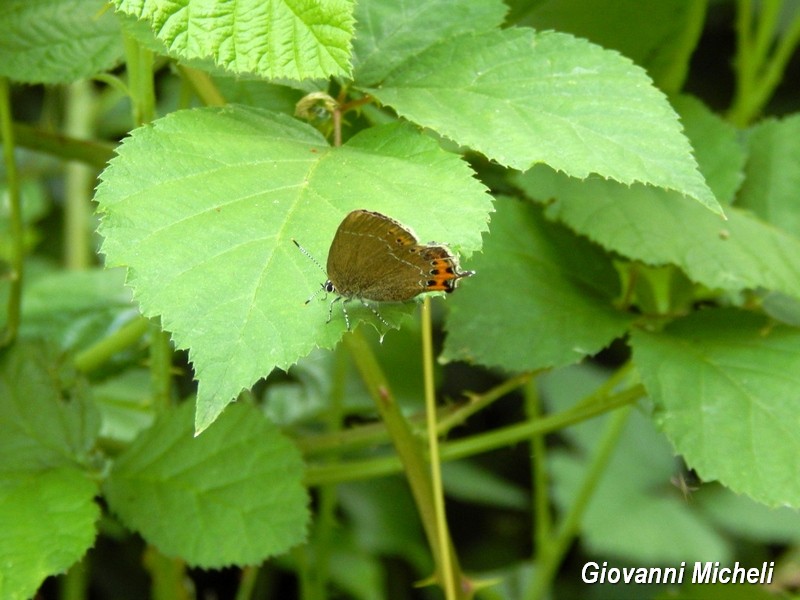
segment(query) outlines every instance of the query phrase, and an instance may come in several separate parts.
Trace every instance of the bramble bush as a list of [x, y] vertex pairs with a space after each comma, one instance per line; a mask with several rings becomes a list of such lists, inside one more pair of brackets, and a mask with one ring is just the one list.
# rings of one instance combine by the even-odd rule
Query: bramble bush
[[[581, 564], [676, 565], [682, 561], [775, 562], [778, 590], [796, 581], [800, 518], [800, 122], [797, 78], [800, 7], [784, 0], [720, 2], [579, 0], [404, 0], [183, 0], [6, 0], [0, 7], [0, 126], [4, 155], [0, 248], [3, 346], [0, 362], [0, 591], [1, 598], [412, 598], [580, 598], [622, 593], [580, 583]], [[327, 276], [291, 242], [294, 238], [323, 266], [337, 225], [352, 209], [376, 210], [415, 230], [420, 240], [446, 243], [475, 274], [452, 295], [377, 306], [348, 303], [352, 332], [332, 295], [305, 303]], [[699, 590], [689, 585], [636, 588], [637, 597], [695, 598]], [[725, 586], [704, 586], [703, 598], [729, 597]]]

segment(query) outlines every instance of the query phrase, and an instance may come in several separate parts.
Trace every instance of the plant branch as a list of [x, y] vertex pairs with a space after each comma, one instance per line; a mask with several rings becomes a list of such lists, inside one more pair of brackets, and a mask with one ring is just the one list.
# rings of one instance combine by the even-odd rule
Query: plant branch
[[[78, 270], [87, 268], [91, 263], [92, 254], [90, 223], [91, 207], [91, 192], [96, 174], [95, 169], [87, 165], [71, 161], [66, 165], [65, 180], [64, 233], [64, 262], [67, 268]], [[92, 138], [94, 131], [94, 92], [91, 84], [84, 79], [68, 86], [66, 99], [65, 130], [69, 135], [81, 139]]]
[[223, 106], [227, 103], [225, 98], [208, 73], [188, 66], [179, 64], [177, 68], [184, 80], [188, 82], [202, 102], [207, 106]]
[[396, 402], [388, 382], [369, 345], [358, 330], [344, 335], [343, 342], [353, 358], [358, 371], [377, 407], [381, 417], [386, 426], [408, 481], [430, 546], [433, 552], [437, 573], [442, 574], [442, 552], [451, 552], [451, 548], [442, 548], [439, 544], [432, 486], [424, 454], [417, 438], [411, 431], [405, 418]]
[[10, 99], [10, 88], [8, 80], [4, 77], [0, 77], [0, 133], [3, 143], [3, 156], [6, 172], [9, 213], [9, 226], [11, 241], [10, 271], [8, 275], [10, 282], [7, 310], [6, 326], [0, 337], [0, 347], [10, 345], [16, 338], [21, 320], [22, 291], [24, 275], [24, 248], [22, 212], [18, 172], [14, 153], [15, 145]]
[[441, 550], [441, 558], [440, 583], [444, 589], [447, 600], [457, 599], [456, 584], [461, 578], [455, 553], [451, 542], [447, 524], [442, 481], [438, 434], [433, 361], [434, 361], [430, 299], [426, 295], [421, 306], [423, 376], [427, 426], [430, 471], [433, 490], [433, 498], [437, 529], [438, 546]]
[[737, 41], [736, 55], [734, 62], [736, 74], [736, 93], [728, 113], [729, 120], [740, 127], [744, 127], [763, 111], [764, 107], [781, 81], [789, 60], [800, 42], [800, 16], [796, 16], [783, 35], [778, 37], [779, 19], [783, 2], [764, 2], [760, 4], [761, 9], [755, 31], [752, 0], [738, 0], [736, 25]]
[[[535, 557], [540, 555], [551, 535], [552, 521], [549, 504], [549, 491], [546, 454], [545, 433], [538, 433], [531, 437], [531, 449], [532, 453], [531, 470], [532, 468], [531, 479], [533, 483], [533, 497], [534, 535], [533, 544]], [[535, 379], [525, 386], [525, 397], [526, 413], [529, 420], [536, 421], [542, 417], [542, 407]]]
[[92, 140], [80, 140], [68, 136], [52, 133], [20, 123], [13, 123], [13, 135], [18, 145], [36, 151], [48, 154], [63, 159], [83, 162], [97, 168], [103, 168], [108, 161], [114, 156], [115, 145], [107, 142]]
[[149, 320], [141, 316], [138, 316], [107, 337], [102, 339], [88, 348], [76, 354], [73, 362], [74, 368], [83, 373], [88, 373], [100, 367], [109, 361], [112, 356], [124, 349], [137, 343], [147, 331], [149, 326]]
[[[492, 431], [457, 440], [442, 443], [440, 452], [442, 460], [454, 460], [468, 457], [529, 440], [534, 436], [556, 431], [626, 405], [632, 404], [645, 395], [644, 388], [639, 384], [606, 398], [596, 398], [594, 394], [567, 410]], [[334, 465], [309, 465], [306, 475], [306, 483], [310, 486], [368, 479], [398, 472], [402, 469], [398, 456], [392, 455], [372, 459], [348, 461]]]

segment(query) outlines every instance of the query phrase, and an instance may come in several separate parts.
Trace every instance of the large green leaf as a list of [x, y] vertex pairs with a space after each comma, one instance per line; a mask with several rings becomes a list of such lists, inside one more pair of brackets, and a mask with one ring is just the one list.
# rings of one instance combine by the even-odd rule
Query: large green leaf
[[527, 2], [511, 17], [540, 30], [553, 29], [584, 37], [604, 47], [617, 50], [647, 70], [661, 89], [672, 91], [681, 89], [691, 57], [703, 28], [706, 3], [675, 0], [642, 1], [638, 0], [571, 0], [567, 2], [557, 0], [531, 3]]
[[409, 58], [378, 85], [369, 87], [369, 92], [403, 116], [482, 153], [501, 164], [524, 170], [540, 162], [579, 179], [595, 174], [626, 184], [640, 182], [678, 192], [694, 199], [716, 213], [722, 210], [698, 171], [688, 140], [684, 137], [676, 114], [642, 69], [620, 55], [566, 34], [515, 28], [452, 37]]
[[204, 435], [193, 436], [192, 403], [186, 403], [181, 408], [163, 415], [152, 427], [141, 434], [117, 459], [105, 484], [105, 493], [110, 507], [124, 522], [167, 555], [182, 558], [192, 565], [208, 568], [259, 563], [269, 556], [284, 552], [304, 539], [308, 517], [308, 498], [302, 485], [303, 467], [298, 450], [253, 406], [242, 403], [234, 404]]
[[353, 0], [238, 0], [234, 3], [215, 0], [186, 0], [179, 2], [164, 0], [115, 0], [118, 10], [148, 22], [156, 35], [174, 55], [186, 59], [212, 58], [216, 64], [236, 73], [255, 73], [266, 78], [282, 77], [295, 79], [320, 78], [349, 73], [350, 43], [353, 33]]
[[0, 527], [3, 533], [0, 543], [0, 597], [7, 600], [24, 600], [34, 597], [36, 591], [47, 577], [63, 573], [83, 556], [93, 544], [96, 534], [95, 524], [101, 513], [93, 499], [98, 491], [96, 483], [79, 469], [65, 466], [35, 473], [8, 473], [0, 476]]
[[486, 365], [512, 370], [524, 370], [569, 364], [595, 353], [626, 331], [632, 317], [613, 308], [612, 302], [619, 292], [618, 277], [607, 255], [598, 247], [576, 236], [565, 228], [546, 220], [535, 205], [508, 199], [499, 199], [483, 252], [472, 264], [479, 274], [465, 283], [452, 300], [445, 351], [446, 358], [465, 358]]
[[735, 494], [721, 486], [707, 485], [698, 490], [692, 497], [698, 507], [707, 519], [721, 529], [740, 538], [767, 544], [774, 544], [778, 543], [790, 545], [800, 543], [800, 518], [797, 510], [789, 507], [772, 508], [756, 502], [746, 496]]
[[460, 0], [364, 0], [356, 4], [356, 35], [353, 43], [354, 61], [354, 79], [361, 87], [377, 84], [395, 68], [441, 40], [467, 32], [487, 31], [501, 25], [507, 8], [500, 0], [472, 0], [468, 2]]
[[33, 83], [66, 83], [92, 76], [113, 66], [121, 60], [123, 53], [122, 38], [118, 21], [105, 0], [4, 0], [0, 6], [0, 74], [17, 81]]
[[741, 132], [731, 124], [712, 111], [699, 100], [691, 96], [684, 95], [671, 98], [673, 105], [680, 116], [685, 132], [692, 144], [700, 170], [718, 201], [724, 205], [731, 204], [745, 176], [744, 168], [747, 157], [746, 151], [741, 141]]
[[635, 332], [631, 339], [634, 361], [649, 393], [660, 407], [659, 422], [676, 449], [704, 481], [718, 480], [737, 493], [744, 493], [767, 505], [800, 507], [800, 437], [798, 431], [797, 391], [800, 387], [800, 330], [781, 325], [772, 325], [764, 316], [732, 309], [703, 310], [676, 322], [660, 333]]
[[124, 285], [124, 269], [111, 270], [98, 268], [82, 271], [52, 271], [28, 277], [23, 293], [23, 314], [21, 332], [24, 336], [58, 341], [61, 347], [70, 349], [86, 347], [108, 334], [109, 330], [138, 315], [129, 290]]
[[747, 177], [738, 200], [738, 204], [753, 211], [765, 220], [776, 225], [800, 238], [800, 210], [798, 210], [798, 189], [800, 189], [800, 115], [794, 115], [783, 120], [769, 120], [759, 124], [750, 131], [748, 140], [749, 154], [746, 170]]
[[79, 399], [66, 404], [61, 398], [57, 374], [58, 366], [41, 346], [18, 346], [4, 352], [0, 364], [0, 532], [0, 597], [21, 600], [32, 597], [45, 578], [63, 572], [80, 559], [92, 544], [96, 535], [95, 522], [101, 513], [93, 498], [99, 490], [87, 473], [88, 454], [97, 434], [99, 418], [90, 403]]
[[556, 173], [545, 167], [536, 167], [517, 179], [525, 191], [538, 200], [549, 201], [547, 213], [610, 250], [651, 265], [675, 264], [682, 268], [690, 278], [709, 287], [733, 290], [763, 287], [800, 297], [800, 240], [736, 208], [727, 209], [728, 220], [724, 221], [685, 198], [665, 190], [637, 185], [626, 187], [613, 182], [598, 180], [578, 181]]
[[[432, 140], [397, 123], [364, 131], [339, 148], [331, 148], [317, 131], [295, 119], [262, 111], [228, 108], [191, 110], [173, 114], [137, 131], [121, 145], [118, 156], [104, 173], [96, 197], [103, 215], [100, 229], [108, 265], [128, 265], [130, 283], [145, 315], [159, 315], [179, 347], [189, 349], [199, 383], [197, 428], [205, 428], [242, 388], [248, 387], [276, 367], [286, 368], [317, 346], [332, 347], [346, 329], [341, 310], [337, 306], [330, 324], [326, 324], [329, 301], [303, 302], [319, 288], [326, 276], [290, 242], [295, 237], [322, 265], [339, 222], [351, 210], [365, 208], [385, 213], [416, 229], [422, 241], [450, 242], [453, 249], [469, 254], [479, 248], [491, 207], [490, 198], [461, 159], [440, 149]], [[371, 311], [354, 302], [348, 305], [352, 323], [377, 321]], [[382, 317], [396, 325], [411, 306], [381, 306]]]
[[99, 427], [98, 414], [89, 401], [79, 397], [67, 403], [62, 400], [58, 382], [58, 363], [45, 348], [35, 345], [25, 345], [7, 351], [0, 362], [0, 457], [0, 474], [7, 472], [35, 472], [65, 466], [73, 467], [85, 461], [94, 443]]
[[[592, 554], [623, 558], [640, 565], [670, 564], [693, 560], [716, 560], [724, 562], [731, 552], [723, 537], [712, 529], [671, 482], [679, 467], [669, 443], [641, 411], [632, 411], [608, 465], [581, 522], [581, 541]], [[554, 448], [548, 458], [548, 466], [553, 483], [555, 502], [564, 513], [570, 508], [587, 473], [588, 464], [609, 420], [608, 415], [562, 430], [561, 435], [569, 442], [569, 448]], [[542, 393], [550, 411], [566, 410], [576, 403], [576, 399], [587, 396], [606, 381], [608, 375], [589, 365], [576, 365], [549, 373], [542, 378]]]

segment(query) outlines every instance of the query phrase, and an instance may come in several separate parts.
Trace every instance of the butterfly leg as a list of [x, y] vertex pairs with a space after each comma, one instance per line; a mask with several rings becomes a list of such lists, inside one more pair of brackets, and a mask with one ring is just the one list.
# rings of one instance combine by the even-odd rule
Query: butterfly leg
[[342, 311], [344, 315], [347, 331], [350, 331], [350, 325], [349, 316], [346, 309], [345, 304], [350, 298], [344, 298], [344, 300], [342, 296], [336, 296], [331, 302], [329, 306], [329, 312], [326, 324], [332, 320], [332, 316], [333, 306], [336, 301], [342, 300], [341, 307], [342, 305]]
[[326, 325], [328, 322], [329, 324], [332, 319], [332, 313], [334, 304], [338, 301], [342, 299], [342, 297], [341, 296], [337, 296], [330, 302], [329, 306], [328, 317], [326, 321]]
[[346, 324], [346, 328], [349, 332], [351, 329], [350, 325], [349, 316], [346, 309], [346, 302], [350, 299], [345, 299], [342, 303], [342, 309], [344, 316]]
[[364, 299], [360, 299], [361, 303], [371, 311], [382, 323], [388, 327], [392, 327], [382, 316], [377, 309], [372, 306]]

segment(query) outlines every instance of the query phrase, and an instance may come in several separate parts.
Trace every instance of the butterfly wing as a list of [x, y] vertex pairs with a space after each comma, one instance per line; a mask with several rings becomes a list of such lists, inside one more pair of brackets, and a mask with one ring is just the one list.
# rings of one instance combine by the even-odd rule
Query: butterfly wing
[[425, 291], [453, 291], [458, 278], [472, 274], [460, 272], [456, 260], [445, 246], [433, 245], [420, 245], [413, 232], [396, 221], [379, 213], [358, 209], [348, 214], [339, 226], [330, 248], [327, 265], [327, 274], [337, 292], [344, 297], [356, 297], [378, 301], [403, 301], [408, 300]]

